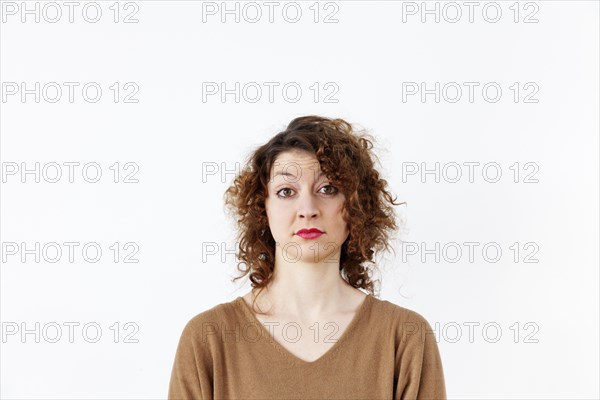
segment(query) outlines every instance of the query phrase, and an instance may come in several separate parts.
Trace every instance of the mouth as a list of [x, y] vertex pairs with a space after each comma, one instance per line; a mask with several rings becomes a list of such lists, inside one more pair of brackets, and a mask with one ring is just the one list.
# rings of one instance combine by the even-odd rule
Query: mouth
[[313, 239], [318, 237], [322, 235], [324, 232], [316, 228], [312, 228], [310, 229], [302, 229], [297, 232], [296, 235], [301, 237], [304, 239]]

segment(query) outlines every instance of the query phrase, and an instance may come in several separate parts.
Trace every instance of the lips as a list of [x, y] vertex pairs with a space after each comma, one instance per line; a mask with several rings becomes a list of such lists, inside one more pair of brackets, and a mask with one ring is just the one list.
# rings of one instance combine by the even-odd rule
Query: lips
[[299, 230], [296, 234], [301, 237], [305, 239], [311, 239], [316, 238], [322, 235], [323, 233], [322, 231], [316, 228], [312, 228], [308, 229], [303, 229]]
[[302, 229], [298, 231], [297, 232], [298, 235], [306, 233], [323, 233], [322, 231], [316, 228], [311, 228], [309, 229]]

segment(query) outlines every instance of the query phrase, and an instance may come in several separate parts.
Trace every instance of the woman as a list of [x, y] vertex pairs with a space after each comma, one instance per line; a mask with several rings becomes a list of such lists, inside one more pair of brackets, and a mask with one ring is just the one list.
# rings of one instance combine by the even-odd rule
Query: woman
[[371, 272], [364, 264], [373, 261], [374, 250], [388, 249], [388, 232], [397, 229], [392, 205], [398, 205], [386, 190], [387, 182], [379, 177], [372, 160], [370, 135], [357, 133], [347, 121], [314, 116], [295, 118], [286, 128], [252, 154], [246, 166], [225, 193], [225, 200], [236, 216], [239, 230], [239, 279], [249, 274], [252, 290], [230, 302], [220, 304], [195, 316], [185, 326], [177, 348], [169, 389], [169, 399], [200, 399], [217, 398], [238, 399], [446, 399], [445, 384], [440, 354], [430, 324], [421, 314], [375, 297]]

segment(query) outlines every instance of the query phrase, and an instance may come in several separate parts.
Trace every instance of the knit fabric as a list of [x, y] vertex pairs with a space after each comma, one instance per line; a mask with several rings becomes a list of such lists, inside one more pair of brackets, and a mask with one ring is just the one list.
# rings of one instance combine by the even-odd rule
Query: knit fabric
[[169, 400], [215, 399], [447, 399], [441, 358], [433, 330], [427, 320], [418, 313], [368, 294], [345, 330], [328, 351], [315, 361], [307, 362], [295, 356], [273, 338], [266, 325], [262, 325], [241, 296], [232, 301], [219, 304], [193, 317], [184, 327], [177, 347], [168, 390]]

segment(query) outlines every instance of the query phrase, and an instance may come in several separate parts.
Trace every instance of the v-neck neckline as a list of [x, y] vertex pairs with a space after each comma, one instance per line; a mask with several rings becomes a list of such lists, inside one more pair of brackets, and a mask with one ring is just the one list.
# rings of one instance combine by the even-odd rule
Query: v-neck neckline
[[352, 333], [371, 304], [373, 299], [371, 294], [367, 294], [356, 311], [352, 319], [344, 331], [334, 344], [323, 354], [315, 360], [311, 361], [306, 361], [293, 354], [273, 337], [269, 331], [257, 317], [241, 295], [237, 297], [236, 301], [243, 311], [246, 316], [250, 321], [259, 325], [262, 333], [279, 353], [295, 365], [311, 367], [324, 362], [338, 352], [348, 338]]

